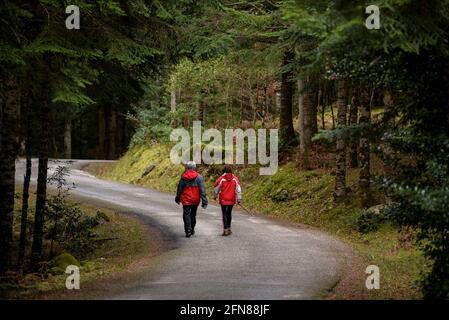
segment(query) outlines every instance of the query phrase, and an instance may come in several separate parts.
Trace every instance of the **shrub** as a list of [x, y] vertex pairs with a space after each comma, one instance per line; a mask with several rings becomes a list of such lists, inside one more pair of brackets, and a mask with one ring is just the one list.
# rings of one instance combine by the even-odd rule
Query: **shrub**
[[68, 168], [63, 165], [57, 167], [54, 173], [49, 179], [49, 183], [53, 184], [57, 186], [57, 194], [49, 197], [46, 206], [46, 222], [45, 226], [46, 234], [46, 238], [51, 241], [51, 256], [54, 252], [54, 245], [55, 241], [62, 248], [79, 256], [83, 256], [91, 252], [94, 248], [96, 234], [94, 233], [93, 228], [97, 226], [102, 222], [108, 220], [102, 213], [98, 212], [96, 216], [91, 216], [84, 214], [78, 205], [68, 202], [69, 190], [75, 186], [69, 187], [65, 178], [68, 174]]
[[67, 266], [71, 265], [75, 265], [79, 267], [80, 265], [79, 261], [72, 255], [70, 253], [64, 252], [63, 253], [55, 257], [48, 263], [49, 273], [56, 275], [65, 273]]
[[366, 233], [376, 231], [380, 228], [381, 224], [385, 222], [386, 218], [384, 214], [382, 209], [378, 206], [374, 207], [364, 211], [356, 218], [355, 225], [358, 231], [362, 233]]

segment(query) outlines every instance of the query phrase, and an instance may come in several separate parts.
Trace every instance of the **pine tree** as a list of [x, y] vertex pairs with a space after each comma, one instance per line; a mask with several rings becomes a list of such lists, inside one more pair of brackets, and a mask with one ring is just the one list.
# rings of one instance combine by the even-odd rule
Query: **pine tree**
[[310, 88], [306, 88], [308, 84], [304, 85], [304, 80], [298, 80], [298, 99], [300, 128], [299, 132], [300, 136], [300, 154], [303, 164], [304, 168], [310, 169], [309, 156], [312, 144], [312, 136], [314, 132], [314, 122], [316, 125], [316, 113], [313, 108], [314, 104], [312, 99], [312, 95], [310, 92]]
[[8, 73], [4, 83], [4, 91], [5, 99], [2, 111], [2, 123], [1, 146], [2, 157], [0, 159], [0, 252], [0, 275], [4, 274], [7, 269], [11, 266], [12, 259], [11, 250], [13, 231], [13, 218], [14, 204], [15, 182], [15, 162], [17, 153], [16, 134], [17, 113], [19, 106], [19, 98], [20, 94], [18, 86], [17, 78], [13, 73]]
[[[359, 103], [358, 92], [353, 92], [352, 98], [351, 99], [349, 115], [349, 125], [352, 126], [356, 126], [358, 125], [359, 111]], [[359, 146], [358, 139], [354, 137], [352, 137], [350, 145], [350, 165], [352, 168], [356, 168], [359, 166], [358, 155]]]
[[24, 181], [23, 185], [22, 196], [21, 221], [18, 260], [17, 264], [19, 268], [23, 269], [25, 256], [25, 252], [28, 241], [27, 242], [28, 221], [29, 193], [32, 169], [32, 116], [33, 94], [31, 88], [27, 93], [26, 97], [24, 97], [25, 101], [23, 105], [24, 109], [23, 121], [25, 128], [25, 154], [26, 160]]
[[[336, 171], [335, 198], [338, 199], [343, 198], [346, 194], [346, 143], [344, 138], [340, 134], [337, 138], [336, 149]], [[338, 108], [337, 121], [337, 129], [343, 129], [347, 125], [346, 121], [347, 115], [347, 88], [345, 80], [339, 80], [337, 84], [337, 104]]]
[[[369, 137], [364, 134], [360, 139], [359, 155], [360, 163], [360, 170], [359, 185], [360, 187], [362, 200], [361, 201], [362, 207], [369, 207], [371, 200], [371, 181], [370, 165], [371, 161], [370, 152], [370, 146]], [[371, 96], [367, 88], [363, 88], [361, 95], [361, 104], [360, 125], [368, 127], [371, 121]]]
[[292, 53], [288, 51], [284, 53], [283, 62], [283, 67], [287, 69], [282, 73], [281, 86], [281, 99], [280, 122], [280, 129], [279, 127], [281, 145], [285, 148], [287, 148], [293, 144], [295, 140], [295, 134], [293, 126], [293, 117], [292, 113], [293, 101], [293, 91], [292, 72], [288, 70], [288, 66], [291, 61], [293, 57]]

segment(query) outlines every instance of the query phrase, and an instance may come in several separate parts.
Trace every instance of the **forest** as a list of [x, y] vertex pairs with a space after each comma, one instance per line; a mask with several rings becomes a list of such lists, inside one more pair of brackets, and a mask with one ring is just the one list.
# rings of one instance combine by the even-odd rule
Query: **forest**
[[[170, 132], [176, 128], [192, 129], [193, 121], [201, 121], [204, 128], [279, 129], [279, 163], [298, 172], [326, 172], [332, 175], [332, 203], [355, 203], [360, 210], [381, 206], [380, 215], [364, 215], [364, 228], [369, 229], [380, 220], [412, 230], [413, 242], [429, 263], [421, 275], [418, 287], [424, 299], [448, 299], [449, 292], [449, 0], [380, 0], [374, 1], [310, 0], [139, 0], [19, 1], [0, 0], [0, 278], [6, 281], [11, 272], [28, 273], [37, 271], [42, 261], [52, 259], [47, 245], [57, 224], [51, 215], [58, 204], [49, 191], [50, 176], [47, 171], [50, 159], [84, 159], [117, 160], [136, 148], [152, 149], [156, 144], [169, 145]], [[80, 29], [66, 29], [66, 8], [69, 4], [79, 6]], [[16, 162], [18, 158], [26, 160], [26, 174], [23, 185], [16, 181]], [[36, 188], [30, 183], [33, 158], [38, 159]], [[379, 10], [377, 18], [375, 11], [365, 10], [374, 4]], [[350, 171], [356, 174], [355, 182], [348, 182]], [[282, 190], [275, 201], [284, 202]], [[378, 18], [378, 28], [368, 26]], [[213, 165], [204, 172], [216, 172]]]

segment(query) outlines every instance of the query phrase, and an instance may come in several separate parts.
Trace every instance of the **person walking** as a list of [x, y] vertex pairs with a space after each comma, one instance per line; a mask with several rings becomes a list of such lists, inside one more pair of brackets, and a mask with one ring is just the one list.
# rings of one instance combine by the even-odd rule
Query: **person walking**
[[203, 177], [196, 171], [196, 163], [192, 161], [188, 161], [185, 167], [185, 171], [182, 175], [178, 184], [175, 202], [178, 204], [182, 203], [183, 209], [183, 217], [185, 234], [188, 238], [195, 234], [196, 218], [197, 209], [201, 201], [202, 204], [202, 208], [206, 209], [208, 204], [208, 200], [206, 195], [204, 181]]
[[228, 236], [232, 234], [231, 228], [232, 216], [232, 211], [233, 207], [236, 203], [240, 204], [242, 197], [242, 192], [239, 180], [237, 176], [233, 174], [231, 166], [225, 165], [223, 169], [223, 175], [218, 178], [214, 185], [215, 200], [219, 196], [219, 202], [221, 206], [222, 213], [223, 229], [223, 236]]

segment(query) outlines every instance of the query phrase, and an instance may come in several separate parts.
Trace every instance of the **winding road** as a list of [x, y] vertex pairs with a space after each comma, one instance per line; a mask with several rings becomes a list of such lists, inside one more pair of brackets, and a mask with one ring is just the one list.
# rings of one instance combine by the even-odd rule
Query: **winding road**
[[[76, 188], [70, 192], [74, 198], [80, 201], [123, 212], [131, 212], [140, 216], [144, 222], [163, 233], [168, 249], [155, 259], [150, 268], [134, 279], [103, 295], [99, 299], [214, 299], [229, 300], [252, 299], [318, 299], [338, 282], [342, 266], [342, 259], [346, 259], [348, 248], [328, 235], [315, 230], [292, 226], [259, 216], [252, 216], [236, 209], [233, 216], [233, 234], [229, 237], [221, 237], [221, 209], [216, 205], [209, 205], [208, 210], [199, 209], [196, 233], [192, 238], [184, 238], [181, 208], [175, 204], [173, 195], [137, 186], [102, 180], [95, 177], [81, 170], [85, 165], [96, 161], [74, 160], [70, 165], [70, 174], [66, 180], [75, 183]], [[19, 184], [23, 180], [24, 170], [24, 159], [17, 162], [16, 180]], [[33, 183], [35, 183], [37, 170], [37, 162], [33, 161]], [[53, 171], [58, 162], [51, 161], [49, 165], [49, 171]]]

